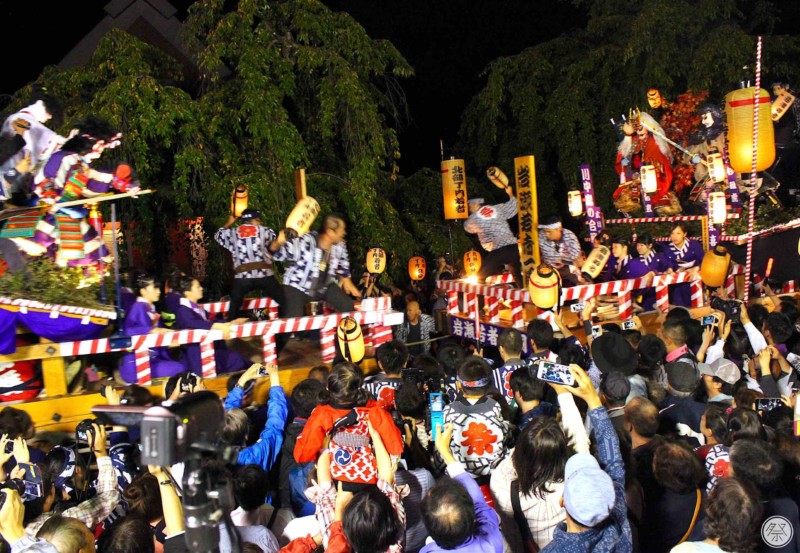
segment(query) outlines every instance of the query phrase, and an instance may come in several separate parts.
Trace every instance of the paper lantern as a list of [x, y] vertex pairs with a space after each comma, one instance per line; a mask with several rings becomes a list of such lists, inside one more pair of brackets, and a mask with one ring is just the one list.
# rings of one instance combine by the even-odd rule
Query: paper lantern
[[474, 250], [468, 250], [464, 255], [463, 260], [465, 272], [469, 275], [476, 275], [479, 271], [482, 265], [482, 261], [480, 253]]
[[248, 206], [248, 190], [244, 184], [238, 184], [233, 189], [231, 199], [231, 214], [236, 217], [240, 217], [243, 212]]
[[609, 260], [611, 255], [611, 251], [607, 246], [599, 245], [592, 250], [581, 268], [583, 277], [592, 281], [598, 277]]
[[[728, 155], [730, 164], [734, 171], [741, 173], [750, 173], [752, 170], [755, 88], [751, 87], [730, 92], [725, 98], [725, 108], [727, 125]], [[769, 93], [763, 89], [759, 89], [758, 128], [758, 138], [756, 162], [756, 171], [766, 170], [774, 163], [776, 152], [774, 138], [774, 131], [771, 115], [771, 106]]]
[[583, 212], [583, 206], [582, 195], [581, 191], [577, 190], [572, 190], [568, 192], [568, 209], [570, 214], [574, 217], [579, 217]]
[[709, 287], [716, 288], [724, 285], [726, 280], [730, 263], [730, 255], [724, 246], [718, 245], [706, 252], [701, 263], [700, 274], [701, 279], [704, 284]]
[[496, 186], [501, 189], [505, 189], [508, 185], [509, 181], [507, 176], [505, 175], [503, 171], [498, 168], [493, 166], [488, 168], [486, 172], [487, 176], [492, 183]]
[[714, 183], [723, 183], [727, 178], [727, 173], [723, 157], [721, 153], [714, 154], [710, 154], [706, 160], [709, 177]]
[[663, 98], [661, 95], [659, 90], [654, 88], [648, 89], [647, 96], [648, 103], [652, 109], [657, 109], [663, 106]]
[[384, 272], [386, 263], [386, 255], [383, 249], [379, 248], [372, 248], [367, 252], [366, 267], [369, 272], [373, 274], [381, 274]]
[[642, 186], [644, 190], [647, 194], [652, 194], [656, 192], [658, 188], [657, 176], [655, 167], [651, 164], [645, 164], [641, 166], [640, 175]]
[[365, 348], [363, 334], [359, 323], [350, 316], [342, 318], [337, 328], [337, 345], [342, 356], [348, 361], [354, 363], [358, 363], [363, 359], [365, 352]]
[[320, 211], [320, 207], [317, 201], [313, 197], [307, 196], [299, 201], [294, 208], [287, 219], [285, 233], [288, 240], [307, 233]]
[[709, 218], [712, 224], [724, 224], [727, 218], [727, 211], [725, 193], [723, 192], [712, 192], [708, 198], [708, 210]]
[[445, 219], [466, 219], [468, 216], [468, 210], [467, 205], [468, 201], [465, 166], [464, 160], [460, 159], [442, 160], [441, 167], [443, 198]]
[[417, 281], [421, 280], [425, 277], [426, 271], [426, 263], [424, 258], [420, 256], [415, 256], [410, 259], [408, 265], [408, 272], [411, 279]]
[[539, 308], [544, 310], [551, 309], [558, 305], [559, 301], [561, 280], [558, 272], [551, 266], [546, 264], [542, 264], [531, 273], [528, 286], [532, 303]]

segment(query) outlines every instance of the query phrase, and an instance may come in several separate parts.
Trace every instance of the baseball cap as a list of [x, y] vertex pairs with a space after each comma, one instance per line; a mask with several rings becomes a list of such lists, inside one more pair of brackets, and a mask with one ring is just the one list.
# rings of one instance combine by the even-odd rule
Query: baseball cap
[[564, 505], [571, 518], [580, 524], [587, 527], [594, 527], [601, 523], [611, 514], [615, 501], [615, 493], [613, 483], [609, 475], [601, 469], [596, 459], [588, 453], [577, 453], [568, 459], [565, 468]]
[[719, 358], [710, 364], [702, 363], [698, 363], [698, 367], [700, 374], [714, 376], [731, 385], [739, 381], [741, 377], [741, 373], [738, 367], [731, 361], [724, 358]]
[[240, 221], [245, 222], [250, 221], [256, 219], [261, 219], [261, 214], [259, 210], [253, 209], [248, 208], [243, 211], [240, 217]]
[[615, 370], [603, 375], [601, 380], [600, 389], [611, 402], [623, 400], [630, 394], [631, 387], [628, 378], [621, 372]]
[[680, 361], [674, 361], [666, 364], [665, 368], [669, 385], [675, 390], [679, 392], [690, 392], [694, 391], [698, 381], [697, 371], [693, 364]]

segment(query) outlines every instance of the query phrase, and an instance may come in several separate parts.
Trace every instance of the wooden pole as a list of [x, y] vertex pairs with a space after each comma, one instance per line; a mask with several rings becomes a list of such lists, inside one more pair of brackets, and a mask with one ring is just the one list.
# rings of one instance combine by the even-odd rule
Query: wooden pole
[[296, 200], [299, 201], [307, 196], [306, 179], [305, 168], [300, 168], [295, 170], [294, 174], [295, 184], [295, 192]]

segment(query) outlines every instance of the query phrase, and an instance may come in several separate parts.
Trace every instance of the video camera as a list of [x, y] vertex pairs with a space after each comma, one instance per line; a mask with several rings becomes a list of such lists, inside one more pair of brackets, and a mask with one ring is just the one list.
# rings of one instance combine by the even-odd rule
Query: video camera
[[159, 406], [145, 407], [122, 405], [116, 406], [108, 405], [92, 407], [92, 412], [101, 423], [131, 427], [140, 427], [142, 447], [142, 464], [168, 466], [184, 460], [191, 447], [215, 449], [220, 427], [224, 420], [224, 409], [218, 397], [211, 391], [200, 391], [180, 398], [172, 403], [168, 401]]
[[742, 303], [737, 300], [725, 300], [718, 296], [712, 296], [710, 303], [711, 308], [722, 312], [726, 315], [726, 319], [732, 321], [739, 321], [742, 307]]

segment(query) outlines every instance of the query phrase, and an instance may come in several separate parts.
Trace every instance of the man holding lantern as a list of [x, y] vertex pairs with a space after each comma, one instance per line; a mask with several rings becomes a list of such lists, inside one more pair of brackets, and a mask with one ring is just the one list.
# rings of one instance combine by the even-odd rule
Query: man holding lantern
[[518, 287], [523, 286], [521, 275], [521, 265], [516, 236], [512, 232], [508, 224], [507, 220], [517, 214], [517, 200], [510, 185], [506, 184], [504, 189], [510, 198], [507, 202], [495, 205], [483, 205], [484, 200], [480, 198], [470, 199], [468, 203], [470, 215], [464, 222], [464, 228], [466, 232], [477, 235], [482, 247], [488, 252], [479, 273], [479, 278], [484, 279], [489, 276], [501, 274], [506, 264], [511, 265], [513, 277]]
[[[234, 281], [231, 292], [228, 321], [232, 321], [240, 317], [240, 311], [245, 295], [253, 290], [258, 289], [277, 302], [282, 308], [285, 303], [283, 289], [274, 276], [271, 257], [267, 246], [277, 238], [273, 230], [262, 225], [261, 213], [254, 209], [245, 209], [238, 218], [231, 214], [226, 224], [215, 233], [214, 239], [232, 254], [234, 269]], [[237, 228], [230, 228], [237, 220], [241, 223]]]

